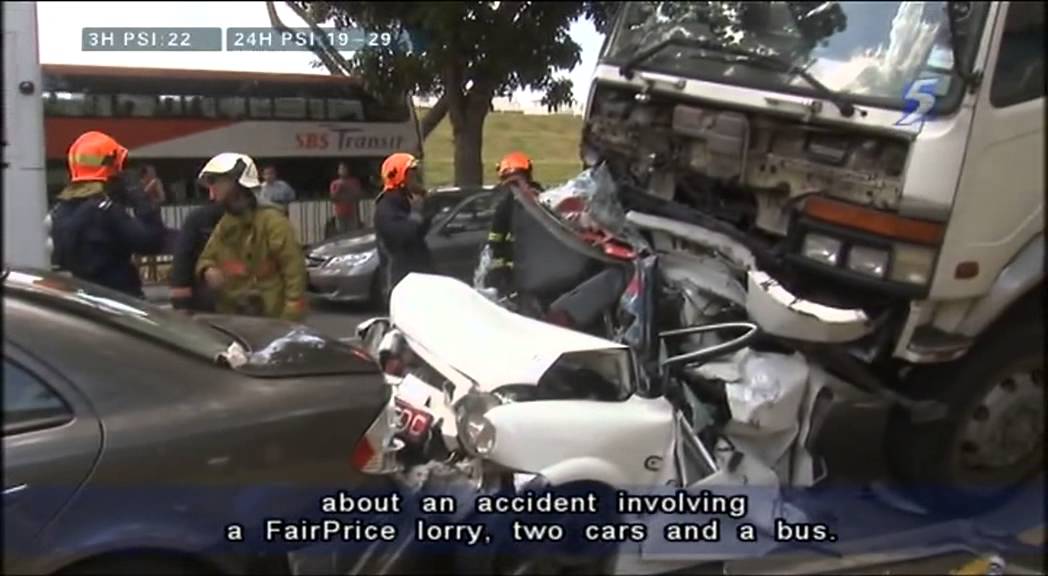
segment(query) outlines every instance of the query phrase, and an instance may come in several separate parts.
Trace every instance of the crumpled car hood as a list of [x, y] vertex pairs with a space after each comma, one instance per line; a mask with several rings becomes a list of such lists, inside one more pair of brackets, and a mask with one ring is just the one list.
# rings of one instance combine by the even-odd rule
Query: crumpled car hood
[[[457, 279], [435, 275], [412, 273], [394, 287], [391, 295], [390, 316], [393, 323], [405, 336], [413, 349], [436, 368], [450, 368], [464, 376], [481, 390], [489, 391], [508, 384], [537, 384], [541, 377], [565, 354], [584, 352], [604, 353], [629, 350], [624, 345], [522, 316], [504, 309]], [[455, 375], [440, 371], [453, 380]]]

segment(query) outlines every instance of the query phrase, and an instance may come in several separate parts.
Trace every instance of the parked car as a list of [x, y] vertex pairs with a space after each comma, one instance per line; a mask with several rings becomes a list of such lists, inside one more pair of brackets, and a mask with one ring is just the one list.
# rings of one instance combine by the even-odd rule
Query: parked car
[[[263, 550], [259, 538], [266, 518], [320, 517], [319, 496], [383, 486], [395, 422], [390, 391], [376, 365], [361, 349], [287, 322], [256, 318], [182, 315], [57, 273], [23, 269], [3, 270], [4, 367], [4, 572], [9, 573], [175, 573], [192, 572], [257, 573], [259, 557], [286, 558], [287, 549]], [[245, 542], [227, 543], [225, 527], [233, 521], [244, 526]]]
[[[472, 283], [472, 277], [489, 230], [494, 212], [494, 187], [484, 187], [435, 189], [427, 196], [424, 211], [435, 216], [426, 240], [432, 252], [437, 271]], [[314, 297], [331, 301], [354, 302], [377, 302], [382, 291], [375, 232], [372, 227], [338, 236], [312, 246], [307, 251], [307, 267], [309, 275], [309, 291]]]

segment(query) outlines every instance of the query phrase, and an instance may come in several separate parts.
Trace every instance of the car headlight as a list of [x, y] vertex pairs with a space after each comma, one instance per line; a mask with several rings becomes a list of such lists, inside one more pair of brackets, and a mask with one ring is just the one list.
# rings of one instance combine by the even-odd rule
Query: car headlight
[[908, 283], [922, 286], [928, 284], [932, 274], [936, 255], [936, 249], [922, 246], [903, 244], [896, 244], [894, 254], [894, 258], [890, 278], [895, 281]]
[[339, 267], [344, 268], [351, 268], [365, 263], [375, 256], [376, 251], [372, 250], [364, 252], [347, 254], [334, 257], [327, 261], [324, 265], [325, 268]]
[[818, 234], [810, 233], [805, 236], [802, 248], [802, 253], [804, 257], [832, 266], [837, 266], [842, 246], [843, 245], [841, 241], [831, 237]]
[[472, 392], [464, 397], [456, 406], [457, 425], [459, 436], [459, 442], [466, 451], [474, 455], [483, 456], [490, 453], [494, 447], [496, 438], [495, 426], [483, 415], [489, 410], [501, 404], [499, 398], [491, 394]]
[[851, 270], [862, 274], [879, 278], [884, 278], [887, 271], [889, 259], [889, 251], [858, 245], [854, 245], [849, 250], [847, 262], [847, 267]]

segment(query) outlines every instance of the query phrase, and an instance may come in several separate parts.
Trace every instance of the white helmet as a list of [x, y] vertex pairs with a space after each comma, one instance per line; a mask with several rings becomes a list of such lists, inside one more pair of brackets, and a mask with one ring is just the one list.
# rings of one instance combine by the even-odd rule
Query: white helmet
[[258, 188], [261, 184], [255, 163], [251, 157], [243, 154], [231, 152], [224, 152], [213, 157], [206, 163], [199, 175], [199, 179], [203, 180], [207, 175], [230, 175], [242, 186], [249, 189]]

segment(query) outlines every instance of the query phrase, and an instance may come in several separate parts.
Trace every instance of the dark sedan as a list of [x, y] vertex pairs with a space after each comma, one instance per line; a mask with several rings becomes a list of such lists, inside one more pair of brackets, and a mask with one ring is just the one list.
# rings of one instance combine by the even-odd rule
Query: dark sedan
[[[426, 240], [431, 250], [437, 271], [472, 283], [479, 256], [487, 238], [494, 212], [494, 189], [490, 187], [436, 189], [428, 195], [424, 209], [435, 216]], [[317, 298], [334, 301], [357, 302], [375, 302], [381, 291], [375, 233], [373, 229], [366, 229], [335, 237], [311, 247], [307, 252], [307, 264], [310, 294]]]
[[[216, 316], [188, 317], [54, 272], [3, 270], [4, 341], [4, 573], [87, 573], [257, 572], [259, 558], [280, 559], [288, 552], [257, 540], [266, 518], [319, 517], [319, 495], [382, 487], [388, 452], [392, 442], [390, 392], [374, 362], [356, 347], [319, 335], [300, 325], [264, 319]], [[226, 525], [243, 525], [244, 542], [227, 542]]]

